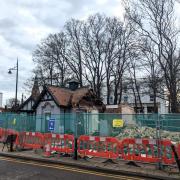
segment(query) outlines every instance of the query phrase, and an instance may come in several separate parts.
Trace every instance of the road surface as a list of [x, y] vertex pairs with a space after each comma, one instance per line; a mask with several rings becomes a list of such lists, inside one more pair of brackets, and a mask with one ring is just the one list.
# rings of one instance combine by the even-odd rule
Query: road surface
[[31, 161], [26, 161], [17, 159], [2, 157], [0, 157], [0, 180], [114, 180], [118, 179], [123, 180], [141, 180], [144, 178], [130, 177], [122, 175], [116, 175], [97, 172], [86, 170], [79, 169], [74, 167], [70, 167], [62, 165], [56, 165], [52, 164], [42, 163]]

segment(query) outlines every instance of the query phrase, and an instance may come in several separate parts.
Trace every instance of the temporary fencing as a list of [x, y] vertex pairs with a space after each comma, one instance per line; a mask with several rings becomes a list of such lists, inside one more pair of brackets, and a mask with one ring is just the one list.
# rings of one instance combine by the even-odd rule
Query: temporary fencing
[[[162, 163], [167, 164], [171, 164], [175, 163], [174, 156], [174, 154], [171, 147], [172, 144], [170, 140], [158, 140], [160, 141], [153, 139], [143, 139], [125, 138], [127, 139], [123, 139], [121, 144], [122, 152], [122, 158], [125, 160], [134, 161], [138, 161], [150, 163], [153, 163], [162, 161]], [[157, 152], [159, 151], [160, 153]], [[159, 146], [158, 144], [159, 142]]]
[[127, 139], [123, 139], [121, 144], [122, 152], [122, 157], [124, 160], [128, 160], [132, 161], [132, 160], [136, 161], [151, 162], [156, 162], [158, 161], [158, 157], [157, 153], [158, 151], [157, 147], [156, 140], [152, 139], [153, 140], [143, 139], [139, 139], [129, 138], [125, 138]]
[[119, 141], [115, 138], [110, 137], [106, 137], [88, 136], [83, 135], [78, 138], [78, 152], [80, 155], [87, 156], [89, 155], [90, 156], [105, 158], [112, 159], [117, 159], [119, 156]]
[[162, 140], [161, 144], [162, 148], [162, 161], [166, 164], [173, 164], [175, 161], [174, 154], [171, 147], [172, 145], [172, 144], [170, 140]]
[[2, 128], [0, 128], [0, 142], [3, 140], [6, 134], [6, 129]]
[[4, 142], [6, 140], [8, 135], [17, 135], [18, 137], [19, 133], [18, 132], [12, 129], [8, 129], [0, 128], [0, 142]]
[[45, 152], [44, 153], [44, 157], [50, 157], [51, 155], [51, 144], [49, 142], [44, 146]]
[[[86, 157], [87, 156], [97, 157], [109, 159], [116, 159], [120, 158], [124, 160], [131, 161], [136, 161], [150, 163], [154, 163], [161, 162], [164, 164], [171, 164], [175, 163], [174, 154], [172, 150], [172, 141], [165, 139], [161, 140], [142, 138], [127, 138], [120, 140], [116, 138], [112, 137], [108, 137], [90, 136], [83, 135], [78, 138], [78, 153], [82, 156]], [[70, 154], [74, 153], [74, 143], [75, 143], [73, 135], [64, 134], [46, 133], [45, 134], [38, 132], [22, 132], [20, 133], [12, 129], [8, 129], [0, 128], [0, 139], [1, 143], [7, 136], [12, 134], [17, 135], [17, 140], [16, 138], [15, 144], [21, 148], [41, 149], [42, 148], [47, 146], [45, 145], [51, 146], [47, 152], [48, 154], [53, 151], [66, 154]], [[176, 150], [179, 157], [180, 157], [180, 144], [176, 145]]]
[[45, 133], [44, 136], [44, 143], [46, 146], [49, 142], [51, 145], [51, 151], [55, 151], [60, 153], [71, 154], [74, 152], [74, 137], [73, 135], [63, 134], [65, 135], [57, 134], [49, 133]]
[[177, 147], [177, 151], [179, 159], [180, 159], [180, 144], [178, 144]]
[[[161, 132], [161, 138], [166, 138], [167, 136], [174, 141], [180, 141], [180, 136], [174, 136], [174, 133], [177, 132], [177, 135], [180, 131], [180, 114], [153, 114], [155, 113], [149, 114], [128, 114], [106, 113], [91, 113], [79, 112], [77, 113], [74, 112], [70, 113], [51, 114], [50, 119], [55, 119], [55, 124], [54, 133], [62, 134], [77, 134], [78, 136], [82, 135], [99, 136], [103, 134], [105, 136], [119, 136], [119, 130], [121, 130], [121, 138], [128, 137], [140, 137], [142, 138], [147, 137], [151, 137], [156, 138], [157, 119], [159, 122]], [[20, 132], [26, 131], [27, 132], [33, 132], [37, 131], [42, 133], [46, 133], [50, 132], [47, 125], [49, 120], [44, 113], [42, 114], [33, 114], [19, 113], [5, 112], [0, 114], [0, 127], [8, 129], [9, 128], [14, 129]], [[113, 121], [116, 119], [122, 119], [124, 122], [124, 126], [120, 128], [113, 128]], [[123, 135], [127, 129], [128, 133], [125, 137]], [[75, 133], [76, 122], [78, 125]], [[142, 130], [136, 132], [135, 129]], [[164, 130], [168, 131], [168, 135]]]
[[7, 129], [6, 131], [5, 129], [6, 133], [5, 134], [9, 135], [13, 134], [17, 134], [18, 135], [20, 133], [15, 130], [11, 129]]
[[36, 132], [24, 132], [20, 133], [18, 138], [17, 145], [21, 146], [19, 147], [22, 148], [26, 148], [39, 149], [43, 148], [44, 144], [44, 137], [42, 133]]

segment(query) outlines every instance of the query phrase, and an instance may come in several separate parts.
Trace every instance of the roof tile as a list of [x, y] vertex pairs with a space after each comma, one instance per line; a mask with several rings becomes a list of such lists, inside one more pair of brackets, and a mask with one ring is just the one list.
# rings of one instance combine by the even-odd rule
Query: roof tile
[[87, 95], [90, 91], [90, 89], [88, 88], [80, 88], [74, 91], [70, 90], [71, 89], [57, 87], [53, 86], [49, 86], [47, 87], [49, 92], [53, 95], [53, 97], [60, 106], [65, 106], [74, 105], [78, 103], [79, 103], [79, 102], [83, 97], [87, 96]]

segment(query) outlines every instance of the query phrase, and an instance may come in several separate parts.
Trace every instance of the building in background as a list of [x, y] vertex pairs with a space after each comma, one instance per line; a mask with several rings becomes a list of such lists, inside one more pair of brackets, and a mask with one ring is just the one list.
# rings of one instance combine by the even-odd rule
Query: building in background
[[[32, 109], [35, 113], [36, 114], [38, 119], [36, 121], [36, 128], [39, 132], [41, 130], [47, 132], [48, 126], [48, 120], [51, 119], [61, 119], [56, 123], [55, 128], [55, 132], [58, 132], [60, 128], [63, 133], [65, 130], [73, 132], [75, 131], [74, 122], [76, 114], [77, 113], [85, 113], [80, 117], [79, 115], [78, 119], [79, 123], [78, 124], [78, 128], [81, 132], [77, 133], [80, 134], [84, 134], [85, 124], [84, 118], [85, 120], [86, 113], [96, 113], [103, 112], [105, 108], [105, 107], [102, 101], [98, 99], [92, 89], [90, 89], [87, 87], [79, 87], [79, 83], [75, 80], [73, 80], [69, 82], [69, 87], [46, 86], [44, 86], [43, 90], [40, 95], [38, 99], [32, 108]], [[98, 121], [94, 120], [95, 124], [89, 124], [90, 127], [92, 127], [92, 131], [94, 131], [98, 129]], [[41, 122], [42, 118], [44, 118], [43, 121], [42, 120]]]
[[22, 96], [22, 100], [21, 104], [18, 109], [19, 112], [23, 112], [31, 114], [35, 113], [34, 112], [32, 108], [35, 103], [39, 97], [40, 96], [40, 92], [38, 82], [37, 76], [36, 75], [34, 82], [33, 88], [32, 88], [30, 97], [26, 100], [23, 102], [23, 98]]
[[84, 125], [87, 120], [87, 116], [88, 117], [94, 120], [90, 120], [88, 125], [91, 132], [94, 132], [98, 130], [98, 126], [99, 124], [98, 119], [98, 115], [87, 115], [90, 114], [96, 114], [100, 112], [104, 112], [105, 106], [101, 100], [97, 98], [93, 90], [88, 87], [79, 87], [79, 82], [76, 80], [71, 80], [68, 87], [63, 87], [48, 85], [44, 86], [42, 91], [40, 94], [37, 80], [36, 78], [34, 85], [32, 89], [31, 96], [24, 102], [19, 106], [18, 112], [28, 113], [32, 115], [31, 118], [35, 117], [36, 125], [36, 131], [48, 132], [49, 125], [49, 121], [53, 120], [56, 121], [54, 129], [54, 132], [58, 132], [62, 133], [66, 132], [70, 133], [75, 132], [75, 128], [74, 124], [77, 118], [78, 120], [78, 134], [83, 134], [87, 131], [87, 127]]
[[[148, 82], [146, 79], [139, 79], [137, 83], [137, 87], [133, 87], [132, 83], [126, 79], [123, 83], [122, 87], [121, 102], [119, 105], [126, 105], [134, 109], [133, 110], [133, 111], [139, 113], [146, 113], [144, 114], [153, 113], [154, 111], [154, 97], [152, 91], [149, 87]], [[156, 108], [157, 106], [156, 112], [161, 114], [165, 114], [169, 112], [168, 109], [168, 99], [167, 95], [166, 90], [162, 90], [162, 92], [161, 93], [157, 93], [156, 102]], [[103, 100], [104, 104], [107, 104], [107, 98], [106, 91], [106, 87], [104, 87], [103, 92], [104, 92], [103, 96]], [[109, 105], [116, 105], [118, 104], [114, 104], [114, 97], [113, 93], [111, 93], [109, 102], [111, 103]], [[136, 89], [137, 88], [139, 92], [139, 96]], [[120, 109], [118, 108], [116, 108], [116, 111]], [[107, 110], [108, 109], [108, 104], [107, 106]], [[140, 99], [139, 101], [139, 97], [140, 95]]]
[[[14, 99], [16, 98], [10, 98], [6, 100], [6, 106], [8, 109], [12, 109], [15, 105], [16, 100]], [[17, 99], [17, 104], [19, 107], [20, 102], [21, 101]]]
[[[153, 95], [149, 93], [149, 94], [144, 93], [141, 91], [139, 92], [143, 109], [141, 109], [141, 105], [139, 100], [138, 97], [136, 97], [136, 104], [135, 102], [135, 98], [133, 93], [131, 89], [130, 89], [126, 91], [128, 92], [123, 92], [122, 97], [122, 103], [125, 103], [134, 108], [134, 112], [135, 111], [138, 113], [145, 113], [145, 114], [149, 113], [153, 113], [154, 109], [154, 99]], [[157, 97], [156, 100], [156, 105], [157, 109], [156, 112], [161, 114], [165, 114], [169, 112], [168, 111], [167, 100], [163, 99], [164, 98]], [[137, 96], [139, 95], [135, 95]]]
[[4, 94], [0, 92], [0, 107], [2, 107], [3, 95]]

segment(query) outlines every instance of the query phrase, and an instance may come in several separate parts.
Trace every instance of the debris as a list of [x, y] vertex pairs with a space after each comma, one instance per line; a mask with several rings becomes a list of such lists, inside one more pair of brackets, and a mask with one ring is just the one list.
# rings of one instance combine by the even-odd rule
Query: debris
[[[125, 127], [117, 136], [118, 139], [129, 138], [145, 138], [156, 139], [156, 128], [147, 127], [147, 126], [142, 127], [138, 127], [134, 126], [136, 127]], [[161, 130], [161, 138], [164, 139], [168, 139], [172, 141], [172, 142], [176, 144], [176, 143], [180, 142], [180, 132], [173, 132], [169, 131]]]

